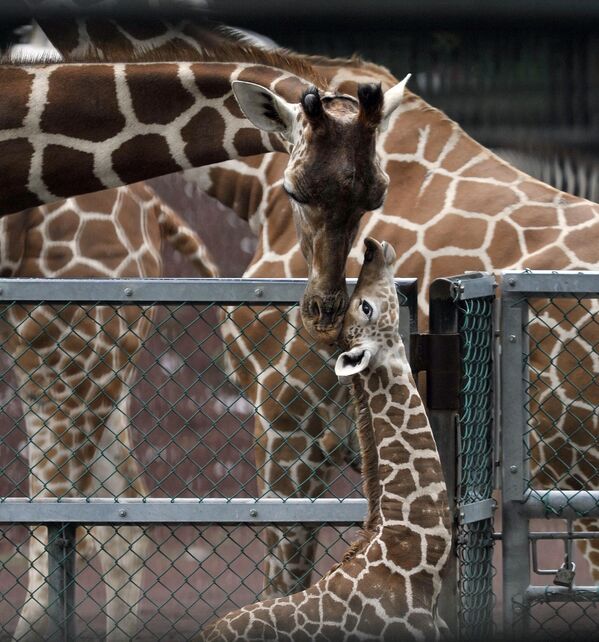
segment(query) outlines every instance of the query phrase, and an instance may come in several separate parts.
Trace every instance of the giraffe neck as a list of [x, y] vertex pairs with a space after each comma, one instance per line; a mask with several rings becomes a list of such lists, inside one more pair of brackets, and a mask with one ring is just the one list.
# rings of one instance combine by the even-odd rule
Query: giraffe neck
[[0, 89], [6, 104], [0, 113], [0, 213], [5, 214], [52, 201], [238, 157], [286, 149], [278, 136], [261, 134], [244, 118], [231, 92], [231, 80], [238, 79], [270, 86], [283, 79], [284, 93], [297, 98], [307, 86], [301, 79], [288, 73], [258, 65], [235, 63], [175, 63], [150, 62], [125, 64], [92, 63], [24, 66], [4, 66], [0, 71]]
[[[396, 354], [383, 365], [368, 373], [360, 384], [364, 393], [358, 396], [362, 413], [369, 416], [377, 454], [378, 497], [371, 504], [372, 510], [378, 513], [374, 521], [379, 524], [381, 537], [395, 539], [398, 531], [402, 533], [402, 539], [420, 539], [424, 530], [449, 542], [449, 510], [447, 502], [446, 488], [440, 461], [431, 428], [407, 361], [404, 349], [401, 345]], [[406, 541], [406, 550], [413, 546]]]

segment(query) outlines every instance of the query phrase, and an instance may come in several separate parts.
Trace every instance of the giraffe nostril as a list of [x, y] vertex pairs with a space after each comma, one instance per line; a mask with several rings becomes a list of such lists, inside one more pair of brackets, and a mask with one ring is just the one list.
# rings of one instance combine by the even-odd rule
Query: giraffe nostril
[[346, 310], [348, 301], [344, 293], [340, 293], [337, 299], [337, 303], [335, 307], [335, 316], [339, 316], [343, 314]]
[[321, 308], [319, 302], [316, 297], [314, 297], [311, 302], [309, 308], [310, 312], [314, 317], [319, 318], [320, 318], [321, 314]]

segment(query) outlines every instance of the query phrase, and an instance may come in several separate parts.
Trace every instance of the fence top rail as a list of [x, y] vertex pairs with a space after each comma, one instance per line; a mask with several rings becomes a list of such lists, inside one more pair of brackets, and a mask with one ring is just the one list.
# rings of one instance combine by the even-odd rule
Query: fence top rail
[[[72, 302], [87, 303], [104, 302], [127, 303], [183, 302], [188, 303], [253, 303], [257, 304], [278, 303], [297, 304], [305, 289], [308, 279], [218, 279], [184, 278], [122, 279], [13, 279], [0, 279], [0, 302]], [[416, 278], [396, 279], [400, 291], [409, 298], [416, 285]], [[353, 290], [357, 279], [347, 279], [348, 289]]]
[[588, 294], [592, 295], [599, 294], [599, 271], [584, 271], [518, 270], [510, 270], [501, 272], [503, 293], [509, 295], [515, 293], [528, 295], [532, 297], [573, 296]]
[[25, 498], [6, 498], [0, 505], [0, 524], [7, 523], [41, 524], [62, 522], [88, 524], [150, 523], [223, 524], [308, 523], [313, 524], [323, 523], [345, 525], [363, 523], [366, 515], [367, 501], [363, 498], [350, 498], [342, 500], [331, 498], [312, 499], [304, 498], [292, 498], [284, 500], [280, 498], [238, 498], [234, 499], [216, 498], [191, 498], [187, 499], [151, 498], [135, 500], [131, 498], [117, 502], [112, 498], [72, 498], [71, 500], [29, 501]]
[[470, 272], [459, 275], [448, 277], [441, 277], [432, 282], [430, 288], [430, 299], [441, 300], [449, 299], [453, 301], [461, 300], [474, 299], [494, 296], [496, 287], [496, 281], [494, 275], [484, 272]]

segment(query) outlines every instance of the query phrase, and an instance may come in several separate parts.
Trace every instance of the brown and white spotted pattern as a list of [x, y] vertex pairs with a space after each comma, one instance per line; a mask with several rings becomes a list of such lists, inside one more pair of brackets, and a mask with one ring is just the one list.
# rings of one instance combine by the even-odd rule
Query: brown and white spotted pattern
[[394, 251], [389, 247], [367, 238], [365, 258], [358, 285], [350, 301], [340, 340], [348, 350], [339, 356], [336, 369], [339, 376], [352, 381], [359, 415], [358, 428], [363, 460], [363, 476], [368, 512], [361, 539], [352, 545], [341, 562], [310, 588], [290, 596], [263, 601], [232, 612], [209, 626], [199, 638], [206, 642], [219, 642], [229, 640], [327, 640], [437, 640], [444, 625], [437, 618], [436, 605], [441, 583], [440, 575], [448, 556], [451, 540], [446, 489], [435, 443], [398, 331], [399, 306], [393, 280]]
[[[382, 166], [391, 181], [385, 205], [363, 217], [347, 266], [349, 276], [357, 274], [361, 243], [367, 234], [390, 239], [399, 252], [395, 273], [419, 278], [421, 317], [426, 324], [428, 286], [436, 278], [469, 270], [495, 271], [508, 268], [595, 269], [599, 218], [597, 205], [543, 185], [509, 165], [468, 137], [457, 125], [417, 97], [410, 95], [379, 141]], [[350, 426], [336, 419], [332, 429], [326, 429], [326, 416], [337, 417], [336, 407], [344, 391], [330, 388], [334, 381], [331, 370], [321, 370], [316, 377], [307, 377], [297, 366], [305, 354], [306, 333], [287, 344], [285, 353], [280, 350], [279, 336], [265, 339], [257, 323], [235, 345], [248, 362], [248, 381], [261, 376], [261, 385], [248, 389], [249, 398], [261, 408], [265, 398], [273, 402], [258, 417], [256, 436], [274, 450], [256, 450], [265, 461], [277, 460], [277, 450], [293, 430], [294, 450], [301, 452], [305, 467], [289, 451], [284, 485], [267, 470], [263, 480], [263, 492], [296, 493], [301, 489], [319, 494], [324, 484], [311, 487], [315, 477], [326, 481], [332, 459], [326, 456], [348, 433]], [[296, 277], [309, 274], [291, 220], [292, 209], [281, 188], [287, 158], [276, 153], [195, 172], [194, 179], [248, 221], [259, 238], [259, 246], [247, 276]], [[548, 408], [545, 421], [554, 421], [560, 430], [549, 431], [539, 426], [545, 441], [533, 455], [538, 463], [551, 462], [546, 468], [551, 482], [570, 487], [595, 487], [593, 446], [599, 433], [593, 409], [595, 392], [582, 401], [571, 387], [561, 388], [555, 371], [545, 370], [537, 386], [541, 390], [536, 400]], [[296, 577], [309, 578], [313, 544], [307, 545], [304, 529], [272, 549], [267, 559], [267, 592], [281, 595], [297, 587]], [[384, 68], [357, 60], [345, 61], [295, 56], [326, 78], [329, 88], [356, 95], [358, 83], [380, 82], [388, 89], [398, 81]], [[583, 362], [573, 375], [576, 380], [595, 370], [589, 347], [597, 344], [589, 324], [582, 339], [564, 335]], [[581, 544], [599, 582], [599, 554], [588, 541]], [[287, 386], [281, 374], [291, 364], [295, 369], [294, 385]], [[271, 328], [281, 321], [280, 313], [271, 310], [265, 320]], [[276, 400], [295, 402], [289, 413], [281, 414]], [[137, 40], [166, 33], [163, 26], [151, 34], [137, 34]], [[207, 41], [195, 31], [189, 35], [204, 47]], [[264, 354], [248, 356], [258, 341]], [[290, 322], [300, 328], [299, 314], [290, 313]], [[560, 345], [554, 341], [546, 350], [556, 355]], [[317, 399], [318, 415], [305, 411]], [[298, 560], [291, 573], [285, 573], [291, 559]], [[350, 230], [356, 224], [348, 216], [344, 224]], [[330, 400], [321, 398], [323, 387], [330, 391]], [[331, 356], [330, 348], [320, 346], [321, 354]], [[312, 429], [303, 434], [296, 427], [309, 425]], [[102, 38], [95, 38], [93, 45], [102, 46]], [[559, 449], [559, 458], [551, 457], [554, 448]], [[238, 336], [238, 329], [231, 327], [231, 336]], [[245, 318], [234, 319], [245, 328]], [[585, 457], [577, 456], [579, 446]], [[582, 389], [591, 390], [583, 381]]]
[[[409, 93], [378, 144], [384, 170], [391, 178], [384, 206], [363, 216], [347, 262], [347, 276], [357, 276], [361, 244], [366, 236], [388, 239], [397, 250], [396, 275], [419, 278], [421, 322], [426, 326], [428, 287], [434, 279], [471, 270], [495, 272], [505, 269], [597, 269], [596, 249], [599, 244], [599, 205], [552, 188], [515, 169], [466, 135], [457, 124], [416, 96]], [[534, 484], [565, 488], [597, 488], [595, 445], [599, 437], [599, 427], [594, 409], [599, 393], [589, 373], [596, 372], [592, 347], [599, 341], [596, 323], [586, 323], [588, 316], [575, 319], [579, 332], [568, 326], [555, 330], [560, 339], [546, 337], [542, 346], [562, 372], [569, 372], [574, 385], [567, 384], [540, 350], [535, 353], [534, 369], [542, 373], [533, 383], [538, 392], [533, 409], [544, 441], [534, 444], [533, 461]], [[282, 191], [283, 172], [281, 155], [274, 154], [251, 160], [251, 164], [238, 160], [190, 174], [190, 179], [231, 207], [251, 224], [260, 241], [246, 277], [305, 277], [307, 272], [291, 220], [291, 209]], [[396, 81], [385, 69], [367, 63], [330, 61], [315, 64], [333, 88], [352, 93], [359, 82], [379, 80], [386, 88]], [[259, 341], [261, 350], [252, 363], [248, 378], [270, 367], [273, 372], [264, 395], [271, 394], [276, 399], [291, 394], [281, 375], [276, 376], [280, 347], [277, 340], [265, 340], [258, 326], [246, 332], [246, 350]], [[316, 376], [301, 376], [294, 386], [305, 400], [319, 394], [319, 413], [334, 412], [341, 390], [330, 390], [332, 373], [325, 369]], [[269, 552], [280, 561], [266, 568], [285, 566], [290, 543], [306, 577], [312, 558], [301, 532], [295, 538], [288, 532], [286, 544]], [[578, 544], [591, 565], [594, 580], [599, 583], [599, 552], [593, 539]], [[286, 360], [301, 359], [309, 336], [304, 332], [286, 346]], [[276, 596], [294, 589], [285, 576], [268, 575], [266, 589]], [[264, 414], [260, 424], [271, 425], [276, 439], [280, 417]], [[302, 453], [312, 452], [312, 462], [318, 462], [318, 447], [306, 437]], [[556, 327], [563, 321], [561, 313], [544, 312], [547, 322]], [[286, 418], [286, 431], [306, 420], [300, 415]], [[345, 426], [337, 423], [332, 433], [346, 439]], [[324, 459], [317, 476], [326, 479], [329, 463]], [[598, 529], [596, 521], [577, 522], [577, 527]], [[231, 337], [238, 335], [237, 318], [232, 317]], [[280, 317], [273, 310], [268, 325], [275, 326]], [[333, 351], [324, 345], [319, 348], [330, 359]], [[321, 398], [323, 386], [334, 401]], [[573, 368], [572, 354], [579, 358], [581, 365]], [[299, 328], [299, 315], [291, 320]]]
[[[23, 403], [28, 440], [28, 495], [31, 499], [75, 497], [142, 497], [147, 495], [140, 466], [131, 455], [133, 445], [130, 440], [129, 389], [134, 372], [135, 356], [150, 327], [152, 312], [133, 305], [122, 307], [118, 317], [109, 306], [27, 306], [12, 306], [3, 315], [3, 351], [15, 357], [18, 394]], [[0, 221], [0, 272], [3, 277], [89, 278], [158, 277], [162, 275], [161, 243], [167, 241], [191, 261], [202, 276], [217, 276], [216, 268], [202, 241], [147, 185], [137, 184], [7, 216]], [[101, 564], [106, 593], [107, 640], [125, 640], [133, 637], [142, 625], [135, 616], [142, 588], [141, 578], [148, 543], [139, 527], [120, 527], [117, 535], [112, 527], [98, 526], [77, 532], [77, 554]], [[37, 640], [46, 638], [48, 597], [46, 579], [49, 564], [45, 553], [46, 527], [35, 527], [23, 552], [27, 559], [26, 596], [14, 635], [16, 640]]]

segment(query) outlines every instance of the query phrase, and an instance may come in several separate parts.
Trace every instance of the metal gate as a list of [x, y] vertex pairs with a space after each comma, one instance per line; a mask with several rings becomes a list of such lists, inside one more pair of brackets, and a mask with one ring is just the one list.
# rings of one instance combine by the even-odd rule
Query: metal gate
[[599, 343], [599, 274], [591, 272], [526, 272], [507, 272], [503, 275], [501, 363], [502, 425], [503, 612], [506, 637], [550, 639], [596, 636], [599, 619], [596, 606], [599, 596], [596, 585], [599, 555], [599, 525], [598, 418], [599, 394], [597, 358]]

